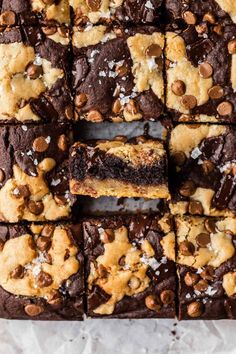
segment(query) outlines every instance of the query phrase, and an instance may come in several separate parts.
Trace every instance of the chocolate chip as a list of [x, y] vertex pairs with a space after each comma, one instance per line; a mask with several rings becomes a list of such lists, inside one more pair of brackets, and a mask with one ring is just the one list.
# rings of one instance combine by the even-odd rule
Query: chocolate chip
[[125, 258], [127, 257], [123, 256], [119, 259], [118, 264], [123, 267], [126, 263], [125, 262]]
[[181, 102], [183, 106], [187, 109], [191, 109], [195, 108], [197, 104], [197, 100], [195, 96], [191, 95], [185, 95], [183, 96], [182, 97]]
[[1, 168], [0, 171], [0, 183], [2, 183], [4, 181], [5, 177], [5, 173]]
[[204, 78], [205, 79], [211, 77], [213, 73], [213, 69], [211, 65], [207, 62], [204, 62], [199, 65], [199, 70], [200, 76]]
[[2, 252], [4, 247], [5, 243], [1, 238], [0, 240], [0, 252]]
[[102, 235], [102, 240], [104, 244], [113, 242], [115, 238], [114, 231], [111, 229], [105, 229]]
[[27, 74], [29, 77], [29, 78], [34, 80], [38, 78], [43, 74], [43, 70], [42, 66], [33, 64], [34, 63], [32, 63], [28, 65], [26, 70]]
[[16, 279], [22, 279], [24, 276], [24, 269], [22, 265], [20, 265], [16, 267], [11, 273], [11, 278]]
[[119, 99], [116, 99], [113, 103], [112, 108], [112, 112], [115, 114], [119, 114], [122, 108], [122, 107], [121, 103]]
[[55, 1], [56, 0], [42, 0], [44, 4], [48, 5], [52, 5]]
[[86, 2], [87, 4], [90, 9], [90, 10], [94, 11], [98, 11], [100, 8], [102, 3], [101, 0], [86, 0]]
[[199, 279], [199, 275], [191, 272], [187, 272], [184, 278], [185, 284], [190, 287], [192, 287], [197, 283]]
[[219, 85], [216, 85], [214, 86], [208, 90], [208, 94], [211, 99], [218, 99], [222, 97], [223, 97], [224, 93], [224, 92], [223, 88]]
[[48, 149], [49, 145], [45, 138], [41, 136], [41, 137], [36, 138], [33, 143], [33, 149], [37, 152], [44, 152]]
[[98, 276], [101, 278], [106, 278], [108, 276], [108, 272], [106, 268], [101, 264], [100, 264], [97, 269]]
[[57, 204], [62, 206], [67, 204], [67, 200], [65, 196], [61, 195], [56, 195], [55, 194], [54, 199]]
[[14, 189], [13, 193], [16, 198], [28, 198], [31, 194], [28, 186], [26, 185], [21, 185]]
[[203, 207], [201, 203], [202, 202], [196, 201], [190, 201], [188, 209], [189, 213], [193, 215], [202, 215], [203, 213]]
[[146, 50], [146, 55], [150, 57], [157, 57], [157, 58], [161, 56], [162, 54], [162, 48], [157, 44], [151, 44]]
[[213, 171], [215, 167], [214, 163], [213, 163], [209, 160], [204, 160], [201, 166], [202, 166], [202, 168], [204, 172], [205, 175], [206, 173], [206, 175]]
[[45, 35], [48, 36], [55, 34], [57, 31], [57, 27], [55, 26], [48, 26], [46, 27], [42, 27], [42, 30]]
[[51, 265], [52, 263], [52, 258], [51, 254], [47, 253], [45, 253], [44, 256], [45, 262]]
[[216, 22], [215, 19], [214, 15], [211, 13], [210, 12], [206, 13], [203, 17], [203, 21], [210, 22], [208, 23], [214, 24]]
[[190, 256], [194, 254], [195, 250], [195, 248], [192, 242], [185, 240], [180, 243], [179, 248], [180, 253], [184, 256]]
[[162, 306], [161, 305], [160, 299], [157, 296], [153, 295], [148, 295], [145, 299], [145, 303], [146, 307], [153, 311], [159, 312], [160, 311]]
[[197, 20], [196, 15], [190, 11], [185, 11], [182, 16], [185, 22], [190, 25], [195, 25]]
[[137, 114], [139, 112], [139, 108], [137, 103], [132, 99], [130, 100], [129, 101], [126, 106], [127, 111], [133, 115]]
[[214, 274], [214, 268], [211, 266], [206, 266], [200, 274], [201, 278], [203, 278], [205, 280], [213, 280]]
[[47, 273], [43, 271], [42, 271], [37, 275], [36, 279], [36, 283], [39, 288], [42, 288], [50, 286], [53, 282], [53, 280], [50, 274]]
[[41, 236], [50, 237], [53, 235], [55, 228], [55, 226], [53, 225], [45, 225], [42, 230], [41, 232]]
[[102, 122], [103, 120], [102, 114], [99, 111], [95, 110], [91, 110], [88, 114], [86, 119], [87, 121], [96, 122]]
[[186, 91], [186, 87], [185, 83], [181, 80], [176, 80], [172, 83], [171, 88], [172, 91], [175, 95], [180, 96], [184, 95]]
[[186, 160], [186, 156], [184, 152], [180, 151], [178, 152], [173, 155], [173, 159], [174, 163], [178, 166], [183, 166]]
[[222, 116], [224, 116], [232, 114], [233, 110], [233, 105], [229, 102], [225, 101], [221, 103], [220, 103], [217, 108], [217, 112]]
[[37, 239], [36, 244], [38, 249], [43, 252], [44, 251], [45, 251], [49, 249], [51, 245], [51, 241], [49, 237], [41, 236], [40, 235]]
[[58, 140], [57, 144], [60, 150], [65, 151], [67, 150], [67, 139], [65, 135], [66, 134], [62, 134], [58, 139]]
[[68, 120], [72, 120], [74, 118], [74, 114], [73, 107], [70, 105], [68, 105], [65, 109], [65, 115]]
[[230, 54], [236, 54], [236, 39], [229, 41], [228, 46], [228, 50]]
[[128, 284], [129, 287], [133, 290], [135, 290], [139, 288], [141, 283], [140, 279], [135, 276], [132, 276], [129, 281]]
[[75, 98], [75, 106], [79, 108], [83, 107], [87, 102], [88, 99], [86, 94], [84, 93], [79, 93], [81, 94], [77, 94]]
[[16, 16], [14, 12], [12, 11], [7, 11], [3, 12], [0, 16], [0, 25], [3, 26], [11, 26], [15, 24], [16, 20]]
[[65, 27], [58, 27], [58, 32], [61, 37], [68, 38], [69, 36], [69, 29]]
[[54, 290], [53, 289], [49, 295], [48, 294], [47, 300], [48, 304], [50, 304], [52, 306], [57, 306], [55, 307], [61, 306], [62, 302], [62, 298], [59, 292], [60, 291]]
[[175, 296], [174, 292], [171, 290], [165, 290], [161, 292], [160, 297], [161, 300], [163, 304], [170, 304], [174, 302]]
[[206, 280], [201, 279], [198, 283], [194, 285], [194, 290], [196, 290], [200, 292], [205, 292], [208, 288], [208, 284]]
[[210, 235], [207, 233], [201, 233], [196, 236], [196, 241], [199, 247], [205, 248], [211, 241]]
[[209, 218], [204, 221], [204, 225], [206, 229], [209, 233], [216, 233], [216, 225], [214, 220]]
[[31, 317], [37, 316], [44, 312], [44, 308], [42, 306], [33, 304], [28, 304], [30, 305], [26, 305], [24, 309], [27, 315], [29, 315]]
[[194, 194], [196, 190], [196, 186], [194, 182], [192, 181], [186, 181], [181, 187], [179, 192], [182, 196], [187, 197], [188, 197]]
[[203, 307], [201, 303], [196, 301], [191, 303], [190, 303], [187, 308], [187, 312], [190, 317], [194, 318], [199, 317], [201, 316], [203, 311]]
[[30, 200], [28, 204], [28, 208], [31, 213], [35, 215], [38, 215], [42, 213], [44, 209], [44, 206], [42, 202], [38, 201], [38, 202], [31, 200]]

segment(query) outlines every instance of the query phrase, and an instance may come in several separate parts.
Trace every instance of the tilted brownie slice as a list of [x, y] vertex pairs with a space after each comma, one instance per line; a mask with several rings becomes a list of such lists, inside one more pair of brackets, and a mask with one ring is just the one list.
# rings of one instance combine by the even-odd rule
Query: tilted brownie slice
[[162, 141], [144, 137], [138, 137], [129, 141], [117, 138], [118, 139], [83, 143], [78, 142], [73, 145], [70, 152], [70, 189], [72, 194], [89, 195], [96, 198], [102, 196], [129, 197], [141, 197], [153, 199], [158, 198], [169, 198], [167, 171], [167, 158], [165, 149]]
[[109, 27], [101, 25], [99, 26], [88, 26], [83, 29], [74, 29], [72, 42], [74, 54], [73, 72], [72, 70], [77, 119], [83, 119], [93, 122], [100, 122], [105, 120], [109, 120], [115, 122], [143, 120], [158, 120], [163, 111], [164, 95], [163, 68], [163, 59], [164, 37], [156, 28], [146, 26], [134, 28]]
[[88, 22], [95, 24], [96, 23], [106, 23], [116, 21], [123, 23], [148, 24], [156, 22], [159, 18], [161, 10], [162, 0], [114, 0], [82, 0], [78, 1], [74, 0], [69, 0], [71, 6], [74, 12], [74, 24], [79, 25]]
[[0, 317], [10, 319], [58, 320], [81, 320], [84, 312], [83, 300], [84, 290], [84, 276], [82, 248], [83, 245], [80, 225], [55, 225], [51, 224], [37, 225], [32, 224], [27, 226], [14, 225], [10, 226], [0, 226]]
[[190, 26], [184, 31], [167, 32], [166, 37], [167, 79], [167, 94], [166, 103], [169, 114], [174, 120], [183, 122], [184, 121], [192, 122], [196, 121], [203, 122], [236, 122], [236, 38], [236, 25], [222, 27], [217, 31], [206, 26], [201, 31], [195, 26]]
[[24, 126], [10, 127], [0, 127], [0, 221], [9, 222], [17, 222], [23, 220], [36, 221], [64, 219], [69, 217], [71, 213], [71, 209], [74, 199], [69, 193], [68, 172], [68, 150], [72, 140], [70, 128], [64, 124], [56, 126], [51, 124], [31, 127]]
[[165, 9], [167, 13], [169, 25], [176, 28], [176, 26], [181, 27], [188, 25], [196, 25], [199, 31], [207, 25], [208, 25], [217, 30], [218, 26], [236, 24], [236, 5], [235, 0], [192, 0], [165, 0]]
[[235, 176], [236, 160], [236, 131], [234, 127], [219, 125], [179, 125], [173, 129], [170, 135], [169, 146], [169, 150], [171, 161], [171, 171], [169, 181], [172, 198], [170, 206], [172, 214], [183, 214], [188, 213], [196, 215], [227, 216], [234, 216], [236, 213], [236, 180]]
[[22, 29], [16, 27], [11, 29], [6, 29], [0, 33], [0, 63], [1, 67], [0, 78], [0, 122], [6, 123], [11, 122], [17, 122], [24, 123], [29, 122], [60, 121], [72, 119], [73, 115], [71, 94], [67, 83], [68, 75], [69, 34], [68, 30], [62, 31], [58, 28], [54, 33], [50, 32], [48, 33], [39, 28], [33, 27], [25, 27]]
[[169, 214], [163, 217], [157, 216], [146, 216], [136, 215], [132, 216], [91, 219], [86, 220], [83, 224], [86, 263], [87, 301], [88, 315], [93, 317], [134, 318], [173, 318], [175, 314], [175, 293], [176, 289], [175, 272], [175, 239]]
[[236, 248], [236, 218], [180, 217], [176, 217], [177, 242], [178, 248], [177, 263], [179, 282], [179, 319], [209, 319], [236, 318], [236, 281]]
[[70, 25], [70, 11], [69, 0], [0, 0], [0, 26], [14, 26], [18, 24], [27, 25], [36, 25], [40, 24], [52, 26]]

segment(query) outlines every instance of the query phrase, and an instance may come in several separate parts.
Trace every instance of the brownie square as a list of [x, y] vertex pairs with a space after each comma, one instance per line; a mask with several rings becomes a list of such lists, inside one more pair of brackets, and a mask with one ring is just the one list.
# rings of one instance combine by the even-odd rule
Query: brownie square
[[128, 122], [140, 120], [158, 120], [163, 112], [164, 97], [163, 64], [164, 35], [159, 32], [157, 28], [147, 26], [132, 28], [111, 27], [102, 25], [97, 26], [88, 26], [83, 29], [74, 28], [72, 43], [74, 53], [73, 74], [73, 85], [75, 97], [76, 117], [79, 120], [84, 119], [91, 122], [101, 122], [105, 120], [116, 122]]
[[79, 1], [70, 0], [71, 5], [74, 13], [74, 24], [79, 25], [90, 22], [94, 24], [99, 23], [107, 23], [114, 22], [140, 24], [151, 24], [158, 21], [161, 10], [162, 0], [120, 0], [116, 1], [110, 0], [100, 0], [96, 1], [92, 0], [83, 0]]
[[81, 320], [84, 312], [83, 300], [84, 292], [84, 262], [82, 252], [83, 241], [82, 243], [81, 225], [53, 224], [40, 224], [36, 225], [30, 224], [23, 226], [18, 225], [6, 226], [0, 226], [0, 317], [10, 319], [58, 320]]
[[136, 215], [132, 216], [88, 219], [83, 224], [85, 254], [86, 260], [87, 304], [88, 315], [92, 317], [119, 318], [173, 318], [175, 314], [175, 292], [176, 288], [175, 273], [175, 239], [169, 214], [162, 217], [156, 215], [152, 216]]
[[65, 124], [55, 126], [49, 124], [31, 127], [21, 126], [0, 127], [0, 221], [15, 223], [22, 220], [35, 221], [40, 221], [65, 219], [71, 216], [71, 209], [74, 199], [69, 193], [68, 176], [68, 150], [72, 140], [72, 134], [70, 128]]
[[164, 143], [160, 140], [142, 136], [128, 140], [124, 137], [118, 137], [113, 140], [102, 140], [87, 142], [78, 142], [73, 145], [70, 152], [70, 189], [72, 194], [87, 195], [96, 198], [102, 196], [127, 197], [140, 197], [153, 199], [160, 198], [169, 198], [167, 170], [167, 155], [164, 147]]
[[236, 150], [236, 131], [233, 126], [215, 125], [179, 125], [171, 131], [169, 141], [169, 149], [171, 170], [169, 179], [170, 188], [172, 196], [170, 206], [172, 214], [182, 214], [189, 213], [195, 215], [228, 216], [235, 216], [236, 212], [236, 191], [235, 172]]
[[167, 92], [166, 103], [169, 115], [176, 121], [187, 122], [213, 122], [236, 123], [236, 54], [236, 25], [219, 26], [220, 28], [212, 28], [206, 23], [204, 27], [199, 28], [193, 25], [189, 26], [184, 31], [171, 31], [166, 33], [166, 50], [167, 66], [166, 70], [167, 78]]
[[5, 123], [13, 122], [18, 123], [60, 121], [72, 119], [73, 114], [71, 94], [67, 82], [69, 69], [68, 65], [69, 45], [69, 34], [68, 30], [62, 32], [60, 28], [55, 28], [55, 32], [47, 34], [44, 29], [33, 27], [25, 27], [23, 28], [15, 27], [11, 29], [8, 28], [0, 33], [0, 61], [1, 65], [0, 82], [0, 122]]
[[177, 243], [178, 247], [177, 256], [179, 283], [179, 319], [212, 319], [235, 318], [236, 300], [235, 272], [236, 268], [236, 257], [235, 253], [236, 241], [236, 218], [180, 217], [176, 217], [176, 221]]
[[44, 25], [53, 26], [70, 25], [70, 11], [69, 0], [0, 0], [0, 26], [14, 26], [18, 24], [27, 25], [37, 25], [41, 24]]

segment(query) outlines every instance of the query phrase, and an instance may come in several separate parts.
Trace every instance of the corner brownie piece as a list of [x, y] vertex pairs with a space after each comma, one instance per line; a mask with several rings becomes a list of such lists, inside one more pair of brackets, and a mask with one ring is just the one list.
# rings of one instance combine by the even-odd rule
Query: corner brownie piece
[[167, 79], [167, 94], [166, 103], [169, 113], [175, 121], [202, 122], [215, 122], [236, 123], [236, 63], [236, 25], [221, 27], [216, 31], [206, 24], [200, 29], [196, 26], [190, 26], [184, 31], [167, 32], [166, 37]]
[[169, 215], [162, 217], [157, 215], [149, 216], [136, 215], [132, 216], [92, 219], [86, 220], [83, 224], [85, 255], [86, 259], [87, 305], [88, 315], [92, 317], [121, 318], [173, 318], [175, 314], [175, 292], [176, 288], [175, 273], [175, 237]]
[[158, 120], [163, 111], [164, 93], [163, 70], [163, 59], [164, 37], [156, 28], [143, 26], [134, 28], [109, 27], [101, 25], [99, 26], [88, 26], [84, 29], [79, 29], [74, 28], [72, 44], [73, 43], [74, 58], [73, 69], [73, 85], [75, 96], [75, 102], [77, 119], [83, 119], [93, 122], [101, 122], [105, 120], [116, 122], [142, 120]]
[[159, 18], [161, 7], [163, 0], [100, 0], [96, 1], [90, 0], [82, 0], [78, 1], [74, 0], [69, 0], [71, 5], [74, 12], [74, 24], [79, 25], [84, 22], [97, 23], [117, 21], [123, 23], [148, 24], [156, 22]]
[[209, 319], [236, 318], [236, 288], [235, 284], [236, 276], [235, 270], [236, 266], [236, 218], [176, 217], [177, 243], [178, 247], [177, 256], [177, 265], [179, 280], [179, 319]]
[[88, 142], [84, 143], [80, 142], [75, 143], [71, 149], [70, 154], [70, 189], [72, 194], [88, 195], [96, 198], [102, 196], [129, 197], [140, 197], [153, 199], [158, 198], [169, 198], [167, 174], [167, 158], [165, 149], [162, 141], [145, 137], [140, 137], [134, 138], [129, 141], [125, 138], [118, 137], [113, 140], [101, 140]]
[[24, 122], [60, 121], [72, 119], [73, 113], [71, 95], [67, 82], [68, 75], [69, 34], [68, 30], [61, 32], [59, 28], [53, 33], [45, 34], [42, 29], [33, 27], [25, 27], [22, 29], [17, 27], [10, 29], [6, 29], [0, 33], [0, 64], [1, 68], [0, 79], [0, 122], [6, 123], [9, 122]]
[[0, 0], [0, 26], [14, 26], [18, 24], [27, 25], [36, 25], [41, 24], [53, 26], [58, 25], [70, 25], [70, 11], [69, 0]]
[[236, 132], [235, 128], [231, 126], [215, 125], [179, 125], [173, 129], [170, 135], [169, 146], [169, 150], [171, 162], [171, 170], [169, 183], [172, 196], [170, 206], [172, 214], [183, 214], [188, 213], [196, 215], [227, 216], [234, 216], [236, 213], [236, 181], [235, 177], [236, 147]]
[[10, 319], [58, 320], [81, 320], [84, 312], [83, 300], [84, 290], [84, 277], [82, 247], [82, 243], [81, 225], [55, 225], [51, 224], [37, 225], [31, 225], [25, 226], [16, 225], [8, 226], [0, 226], [0, 317]]
[[69, 217], [74, 199], [69, 193], [68, 176], [68, 150], [72, 140], [70, 128], [64, 124], [56, 126], [52, 124], [29, 127], [25, 126], [9, 127], [0, 127], [0, 221], [9, 222], [18, 222], [22, 220], [37, 221], [65, 219]]

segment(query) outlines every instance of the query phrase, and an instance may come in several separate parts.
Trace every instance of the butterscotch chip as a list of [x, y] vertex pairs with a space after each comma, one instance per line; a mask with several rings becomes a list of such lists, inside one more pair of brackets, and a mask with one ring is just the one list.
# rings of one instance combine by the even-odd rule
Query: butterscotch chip
[[110, 243], [114, 241], [114, 230], [110, 229], [106, 229], [102, 235], [102, 239], [103, 243]]
[[158, 297], [153, 295], [150, 295], [145, 298], [145, 304], [148, 309], [149, 307], [149, 309], [157, 312], [161, 310], [161, 303]]
[[186, 91], [186, 87], [185, 83], [181, 80], [177, 80], [172, 83], [171, 88], [172, 91], [175, 95], [180, 96], [184, 95]]
[[202, 202], [196, 201], [190, 201], [188, 209], [190, 214], [195, 215], [202, 215], [203, 213], [203, 207], [201, 203]]
[[62, 134], [62, 136], [61, 134], [58, 140], [58, 143], [57, 143], [60, 150], [65, 151], [67, 150], [67, 139], [65, 135], [66, 134]]
[[128, 284], [129, 287], [134, 290], [139, 288], [141, 283], [139, 279], [140, 278], [135, 277], [137, 276], [132, 276], [129, 281]]
[[182, 196], [187, 197], [188, 197], [194, 194], [196, 190], [196, 186], [194, 182], [192, 181], [186, 181], [181, 187], [179, 192]]
[[26, 70], [27, 72], [27, 76], [28, 74], [29, 78], [34, 80], [40, 77], [43, 73], [43, 69], [41, 65], [36, 65], [32, 63], [30, 64], [29, 64]]
[[86, 0], [86, 2], [89, 8], [93, 11], [98, 11], [100, 9], [101, 5], [101, 0]]
[[228, 46], [228, 50], [230, 54], [236, 54], [236, 41], [235, 39], [230, 41], [229, 40]]
[[54, 198], [57, 204], [60, 205], [65, 205], [67, 202], [67, 200], [65, 196], [59, 195], [55, 195]]
[[209, 160], [204, 160], [202, 164], [202, 166], [203, 170], [206, 175], [213, 171], [215, 167], [214, 163], [213, 163]]
[[53, 280], [51, 275], [45, 272], [41, 271], [36, 278], [36, 283], [39, 288], [42, 288], [50, 286], [52, 284]]
[[52, 5], [55, 1], [56, 0], [42, 0], [44, 4], [48, 5]]
[[233, 105], [229, 102], [225, 101], [225, 102], [220, 103], [217, 108], [217, 112], [221, 115], [223, 116], [232, 114], [233, 110]]
[[197, 20], [196, 15], [190, 11], [185, 11], [183, 14], [183, 18], [186, 23], [190, 25], [195, 25]]
[[107, 269], [101, 264], [100, 264], [97, 269], [98, 276], [101, 278], [103, 278], [107, 277], [108, 273]]
[[44, 209], [44, 207], [43, 203], [39, 201], [37, 202], [30, 200], [28, 204], [28, 208], [31, 213], [35, 215], [38, 215], [42, 213]]
[[31, 193], [30, 192], [29, 187], [26, 185], [21, 185], [17, 187], [13, 192], [14, 196], [18, 198], [23, 198], [21, 197], [25, 198], [29, 197]]
[[211, 241], [210, 235], [207, 233], [201, 233], [196, 236], [196, 241], [198, 245], [199, 246], [204, 248], [207, 247], [207, 246]]
[[44, 137], [41, 136], [41, 137], [36, 138], [33, 143], [33, 149], [37, 152], [44, 152], [48, 149], [49, 145], [49, 144]]
[[139, 112], [139, 108], [137, 102], [136, 102], [132, 99], [131, 99], [126, 106], [126, 108], [130, 113], [134, 115], [138, 113]]
[[30, 316], [31, 317], [37, 316], [44, 312], [44, 308], [42, 306], [33, 304], [32, 304], [25, 306], [24, 311], [25, 309], [26, 314]]
[[4, 181], [5, 177], [5, 173], [1, 168], [0, 170], [0, 183]]
[[206, 229], [209, 233], [216, 233], [216, 224], [214, 220], [210, 218], [209, 218], [204, 221], [204, 225]]
[[174, 302], [175, 296], [174, 292], [171, 290], [165, 290], [161, 292], [160, 297], [161, 300], [163, 304], [170, 304]]
[[62, 298], [59, 292], [60, 291], [54, 290], [52, 290], [52, 291], [47, 298], [48, 305], [49, 304], [53, 306], [60, 306], [62, 303]]
[[206, 280], [201, 279], [198, 283], [194, 285], [194, 289], [200, 292], [203, 292], [207, 290], [208, 288], [208, 284]]
[[16, 20], [16, 16], [14, 12], [12, 11], [7, 11], [3, 12], [0, 16], [0, 25], [3, 26], [11, 26], [15, 24]]
[[103, 120], [102, 114], [98, 111], [96, 110], [92, 110], [88, 113], [87, 118], [87, 120], [93, 122], [102, 122]]
[[190, 287], [192, 287], [197, 283], [199, 279], [199, 275], [194, 273], [188, 272], [187, 272], [184, 278], [185, 284]]
[[69, 36], [69, 29], [65, 27], [58, 27], [58, 31], [59, 35], [65, 38], [68, 38]]
[[197, 100], [195, 96], [191, 95], [184, 95], [181, 100], [182, 105], [187, 109], [191, 109], [195, 108], [197, 104]]
[[39, 236], [41, 237], [38, 237], [36, 242], [37, 248], [41, 251], [45, 251], [49, 249], [51, 245], [51, 241], [49, 237], [43, 236]]
[[199, 64], [199, 72], [201, 76], [201, 77], [206, 78], [207, 78], [211, 77], [213, 73], [213, 69], [211, 65], [207, 62], [206, 62]]
[[50, 224], [51, 225], [45, 225], [42, 230], [41, 232], [41, 236], [50, 237], [53, 235], [55, 228], [55, 226]]
[[75, 106], [79, 108], [83, 107], [87, 102], [88, 99], [86, 94], [84, 93], [80, 93], [76, 95], [75, 100]]
[[196, 31], [200, 34], [202, 34], [206, 32], [207, 32], [208, 28], [206, 23], [202, 23], [200, 24], [195, 26]]
[[186, 160], [186, 156], [185, 153], [180, 151], [181, 152], [178, 152], [173, 155], [173, 159], [174, 163], [178, 166], [183, 166]]
[[217, 33], [218, 35], [222, 35], [222, 26], [220, 24], [216, 24], [218, 25], [214, 26], [213, 31]]
[[57, 31], [57, 27], [55, 26], [49, 26], [45, 27], [42, 27], [42, 31], [43, 31], [45, 35], [49, 36], [55, 34]]
[[212, 24], [216, 23], [215, 22], [215, 18], [213, 14], [209, 12], [207, 13], [203, 16], [203, 21], [206, 21]]
[[4, 247], [5, 243], [1, 238], [0, 240], [0, 251], [2, 251]]
[[115, 70], [118, 75], [119, 76], [121, 77], [126, 75], [128, 73], [128, 69], [127, 65], [117, 65]]
[[151, 44], [146, 50], [146, 55], [150, 57], [157, 57], [157, 58], [161, 56], [162, 54], [162, 48], [157, 44]]
[[184, 256], [189, 256], [193, 255], [195, 251], [195, 247], [194, 247], [193, 243], [186, 240], [184, 241], [182, 241], [179, 246], [180, 253]]
[[112, 109], [113, 113], [117, 114], [120, 113], [120, 112], [122, 108], [122, 107], [121, 103], [119, 99], [117, 99], [113, 102]]
[[11, 273], [11, 278], [15, 279], [19, 279], [24, 277], [24, 269], [22, 265], [20, 265], [16, 267]]
[[206, 266], [200, 274], [201, 278], [203, 278], [205, 280], [212, 280], [214, 276], [214, 268], [211, 266]]
[[202, 305], [201, 303], [196, 301], [197, 302], [192, 302], [192, 303], [188, 305], [187, 310], [187, 312], [189, 316], [194, 318], [199, 317], [202, 315], [202, 310], [203, 312]]
[[73, 107], [70, 105], [68, 105], [65, 110], [65, 113], [66, 117], [68, 120], [72, 120], [74, 116], [74, 114]]

